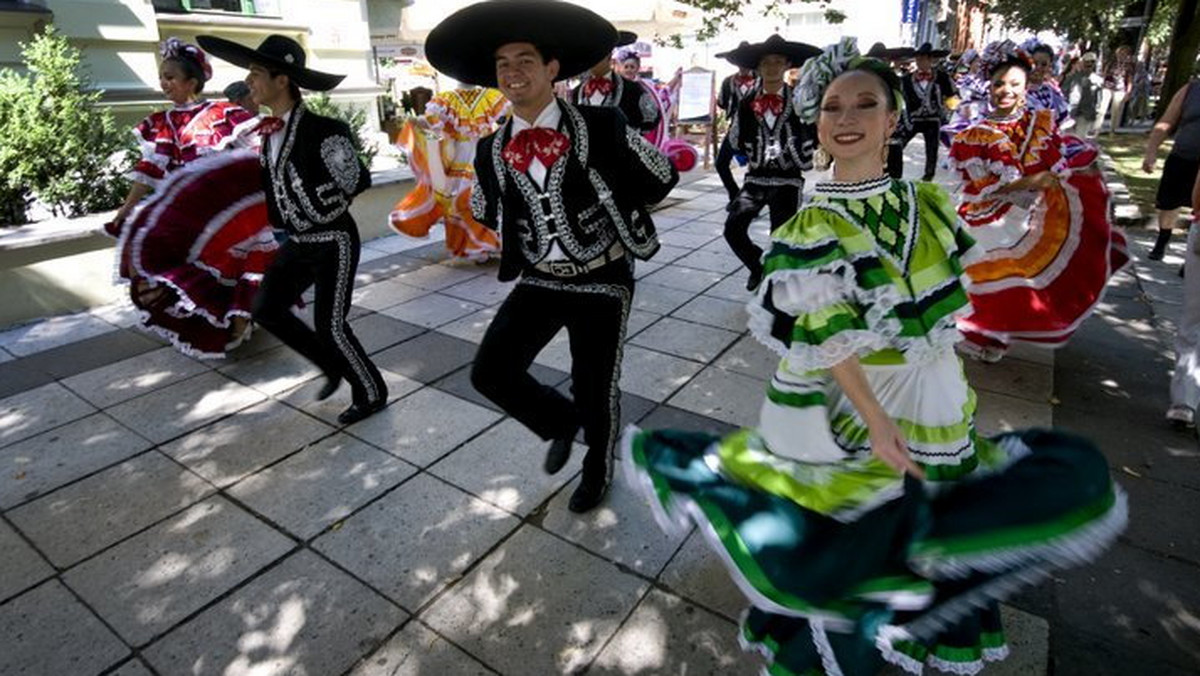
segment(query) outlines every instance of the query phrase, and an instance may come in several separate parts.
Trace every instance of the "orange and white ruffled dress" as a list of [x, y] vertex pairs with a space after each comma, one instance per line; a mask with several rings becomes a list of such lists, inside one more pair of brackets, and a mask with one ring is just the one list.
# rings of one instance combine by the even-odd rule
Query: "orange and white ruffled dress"
[[402, 127], [397, 143], [409, 159], [409, 165], [418, 182], [416, 188], [397, 204], [390, 215], [390, 223], [398, 232], [415, 237], [425, 237], [440, 220], [445, 226], [447, 249], [455, 256], [483, 261], [499, 253], [498, 233], [477, 222], [471, 215], [470, 198], [474, 175], [473, 162], [478, 139], [493, 132], [508, 108], [508, 102], [497, 89], [468, 88], [440, 92], [427, 104], [424, 118], [428, 131], [423, 130], [411, 120]]

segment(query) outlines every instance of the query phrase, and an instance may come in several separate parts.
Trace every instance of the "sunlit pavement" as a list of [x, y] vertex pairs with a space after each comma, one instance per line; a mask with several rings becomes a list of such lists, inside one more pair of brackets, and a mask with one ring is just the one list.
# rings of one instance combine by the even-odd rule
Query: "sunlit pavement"
[[[366, 243], [352, 315], [354, 330], [387, 378], [392, 402], [383, 412], [345, 429], [335, 417], [349, 402], [348, 386], [323, 404], [312, 401], [321, 384], [317, 371], [263, 332], [225, 361], [195, 361], [137, 330], [128, 309], [108, 308], [0, 332], [0, 674], [555, 674], [751, 674], [761, 663], [738, 648], [735, 622], [745, 602], [696, 534], [670, 539], [658, 530], [647, 507], [618, 479], [604, 506], [581, 518], [565, 509], [580, 466], [581, 448], [559, 476], [541, 472], [545, 444], [476, 395], [467, 374], [477, 344], [508, 287], [495, 281], [496, 267], [443, 260], [442, 246], [396, 236]], [[753, 423], [775, 358], [745, 333], [745, 274], [721, 238], [725, 199], [715, 175], [694, 175], [655, 216], [664, 247], [652, 262], [640, 263], [621, 380], [623, 422], [719, 431]], [[1171, 551], [1160, 557], [1168, 535], [1141, 506], [1162, 499], [1137, 482], [1158, 482], [1176, 492], [1168, 506], [1192, 515], [1197, 490], [1195, 444], [1184, 436], [1170, 462], [1115, 469], [1133, 496], [1135, 527], [1116, 555], [1012, 602], [1013, 658], [987, 673], [1042, 674], [1053, 659], [1056, 673], [1089, 673], [1057, 659], [1058, 647], [1107, 636], [1108, 650], [1121, 655], [1134, 644], [1196, 646], [1198, 529], [1171, 531]], [[995, 366], [966, 365], [978, 393], [983, 432], [1050, 424], [1082, 394], [1056, 385], [1053, 354], [1023, 349]], [[536, 377], [566, 388], [571, 355], [562, 334], [537, 358]], [[1142, 632], [1137, 608], [1112, 605], [1123, 595], [1153, 600], [1164, 614]], [[1062, 596], [1081, 578], [1100, 580], [1087, 609]], [[1125, 435], [1162, 424], [1157, 399], [1144, 418], [1121, 418]], [[1178, 656], [1158, 651], [1154, 673], [1186, 673], [1186, 646]], [[1135, 338], [1161, 352], [1163, 335], [1152, 327]], [[1113, 297], [1139, 287], [1132, 275], [1115, 279]], [[1166, 373], [1156, 361], [1154, 386], [1165, 396]], [[1125, 560], [1153, 555], [1155, 568]], [[919, 140], [908, 149], [912, 163], [920, 160]], [[1113, 356], [1140, 367], [1132, 353]], [[1164, 452], [1147, 442], [1145, 454]]]

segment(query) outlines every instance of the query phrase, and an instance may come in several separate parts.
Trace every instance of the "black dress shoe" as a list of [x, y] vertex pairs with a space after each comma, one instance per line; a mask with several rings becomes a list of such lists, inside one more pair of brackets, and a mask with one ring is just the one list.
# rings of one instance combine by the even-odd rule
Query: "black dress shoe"
[[606, 476], [601, 475], [593, 479], [585, 474], [579, 485], [573, 493], [569, 501], [569, 510], [576, 513], [583, 513], [589, 511], [599, 505], [603, 500], [607, 492], [609, 484]]
[[316, 397], [316, 401], [322, 401], [328, 398], [338, 390], [342, 382], [342, 378], [339, 376], [326, 376], [326, 382], [317, 394]]
[[1160, 229], [1157, 236], [1156, 240], [1151, 252], [1147, 256], [1148, 260], [1159, 261], [1163, 258], [1172, 235], [1172, 230], [1164, 230]]
[[338, 423], [345, 425], [349, 425], [364, 419], [381, 410], [386, 406], [386, 399], [381, 399], [375, 403], [361, 404], [353, 404], [342, 412], [338, 417]]
[[544, 463], [544, 470], [549, 474], [553, 475], [560, 471], [568, 461], [571, 453], [573, 440], [578, 428], [568, 436], [563, 438], [554, 439], [549, 446]]
[[757, 290], [762, 281], [763, 272], [761, 269], [751, 270], [746, 285], [746, 290], [752, 292]]

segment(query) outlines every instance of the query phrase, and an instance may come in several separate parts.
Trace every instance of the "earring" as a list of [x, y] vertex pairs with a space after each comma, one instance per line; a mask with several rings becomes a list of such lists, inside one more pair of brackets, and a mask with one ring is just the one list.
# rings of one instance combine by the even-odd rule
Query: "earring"
[[814, 152], [813, 159], [814, 167], [819, 171], [825, 171], [832, 165], [832, 158], [823, 145], [818, 144]]

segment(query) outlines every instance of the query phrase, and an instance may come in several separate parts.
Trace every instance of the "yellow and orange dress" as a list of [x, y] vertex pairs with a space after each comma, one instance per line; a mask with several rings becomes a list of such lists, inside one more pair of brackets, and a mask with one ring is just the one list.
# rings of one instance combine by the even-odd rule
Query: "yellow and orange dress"
[[[1110, 197], [1096, 163], [1098, 152], [1092, 144], [1058, 132], [1053, 110], [1025, 110], [1006, 118], [987, 117], [955, 135], [951, 145], [950, 163], [962, 175], [959, 212], [973, 238], [986, 250], [983, 257], [967, 267], [972, 310], [958, 322], [967, 340], [963, 346], [984, 358], [999, 358], [1014, 339], [1054, 347], [1064, 344], [1097, 304], [1110, 277], [1128, 261], [1123, 234], [1110, 222]], [[1058, 179], [1051, 188], [1041, 191], [999, 193], [1000, 188], [1017, 179], [1050, 170]]]
[[415, 189], [396, 204], [390, 216], [391, 226], [401, 233], [416, 237], [427, 236], [431, 228], [440, 221], [444, 223], [446, 247], [453, 256], [484, 260], [499, 253], [499, 241], [497, 233], [476, 221], [471, 215], [470, 198], [474, 176], [473, 163], [477, 139], [492, 133], [509, 106], [507, 101], [497, 89], [465, 88], [438, 93], [427, 105], [424, 117], [428, 131], [422, 129], [411, 120], [402, 127], [397, 143], [406, 154], [418, 183]]

